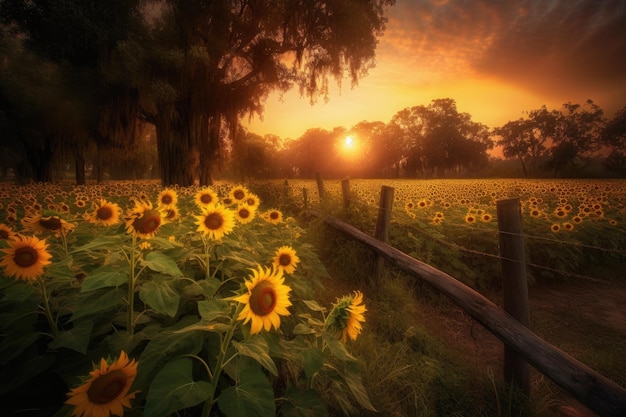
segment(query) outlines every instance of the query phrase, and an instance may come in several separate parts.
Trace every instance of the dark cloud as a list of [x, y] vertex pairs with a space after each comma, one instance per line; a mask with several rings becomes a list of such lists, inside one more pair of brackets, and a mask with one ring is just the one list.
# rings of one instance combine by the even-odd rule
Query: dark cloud
[[448, 72], [487, 76], [510, 82], [543, 96], [570, 101], [582, 96], [606, 103], [606, 110], [615, 110], [626, 105], [626, 0], [534, 0], [520, 1], [484, 0], [443, 0], [421, 1], [399, 0], [390, 15], [387, 35], [396, 49], [393, 53], [405, 55], [414, 65]]

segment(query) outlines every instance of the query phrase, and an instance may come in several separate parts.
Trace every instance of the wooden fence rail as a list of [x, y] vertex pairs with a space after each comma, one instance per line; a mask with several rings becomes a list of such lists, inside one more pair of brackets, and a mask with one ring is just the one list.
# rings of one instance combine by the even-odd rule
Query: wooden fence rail
[[[504, 343], [507, 349], [511, 350], [525, 360], [590, 409], [602, 416], [626, 417], [626, 389], [543, 340], [515, 318], [482, 295], [446, 273], [415, 259], [375, 237], [369, 235], [333, 216], [325, 216], [324, 222], [348, 236], [368, 246], [378, 255], [386, 259], [389, 263], [413, 276], [421, 279], [450, 298]], [[346, 184], [343, 189], [350, 189]]]

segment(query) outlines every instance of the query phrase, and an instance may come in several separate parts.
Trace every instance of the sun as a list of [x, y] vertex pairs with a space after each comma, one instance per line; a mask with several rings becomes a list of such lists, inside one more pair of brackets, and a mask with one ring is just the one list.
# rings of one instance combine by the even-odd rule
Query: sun
[[347, 148], [352, 148], [354, 145], [354, 138], [351, 136], [347, 136], [344, 140], [344, 146]]

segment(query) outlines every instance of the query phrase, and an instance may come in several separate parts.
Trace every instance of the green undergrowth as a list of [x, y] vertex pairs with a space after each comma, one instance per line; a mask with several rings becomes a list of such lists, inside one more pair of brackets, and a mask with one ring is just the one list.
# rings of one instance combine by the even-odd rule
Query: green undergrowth
[[415, 279], [386, 265], [379, 280], [372, 279], [375, 263], [373, 253], [363, 245], [351, 240], [321, 224], [310, 226], [309, 236], [317, 240], [321, 260], [327, 265], [331, 277], [324, 284], [324, 293], [319, 298], [330, 302], [338, 291], [362, 290], [364, 294], [367, 310], [363, 332], [350, 346], [351, 352], [361, 360], [365, 369], [364, 382], [370, 398], [378, 413], [363, 411], [362, 416], [547, 416], [547, 399], [541, 398], [524, 401], [522, 396], [504, 383], [501, 376], [494, 376], [493, 370], [484, 367], [429, 331], [424, 320], [433, 320], [433, 316], [422, 317], [423, 308], [446, 309], [452, 303], [429, 287], [419, 284]]

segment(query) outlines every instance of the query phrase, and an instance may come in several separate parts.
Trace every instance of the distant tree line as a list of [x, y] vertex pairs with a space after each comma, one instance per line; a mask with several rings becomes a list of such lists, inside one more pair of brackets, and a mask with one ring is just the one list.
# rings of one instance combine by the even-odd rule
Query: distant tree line
[[[406, 108], [397, 112], [388, 123], [363, 121], [348, 129], [339, 126], [330, 131], [318, 128], [309, 129], [298, 139], [286, 141], [273, 135], [261, 136], [242, 130], [236, 146], [229, 150], [229, 162], [225, 174], [239, 178], [286, 178], [295, 177], [312, 178], [318, 172], [329, 178], [338, 178], [347, 176], [365, 178], [425, 178], [497, 176], [502, 177], [626, 177], [626, 107], [607, 120], [599, 107], [590, 100], [583, 105], [567, 103], [560, 109], [548, 110], [545, 106], [527, 112], [527, 117], [490, 129], [483, 124], [472, 121], [470, 114], [458, 112], [455, 101], [449, 98], [435, 99], [430, 104]], [[343, 143], [347, 135], [354, 138], [353, 149], [347, 149]]]
[[[455, 101], [447, 97], [398, 111], [388, 123], [364, 121], [350, 128], [310, 129], [297, 140], [286, 140], [273, 135], [259, 136], [245, 130], [240, 123], [243, 117], [261, 113], [269, 92], [296, 87], [313, 102], [328, 95], [328, 82], [348, 77], [354, 85], [374, 63], [376, 39], [385, 30], [385, 11], [395, 0], [350, 0], [342, 2], [289, 0], [277, 2], [258, 0], [112, 0], [105, 2], [77, 0], [40, 1], [22, 0], [0, 0], [0, 177], [12, 176], [19, 181], [51, 181], [69, 176], [82, 185], [86, 180], [160, 178], [164, 185], [210, 184], [214, 175], [237, 178], [254, 177], [312, 177], [317, 171], [329, 176], [433, 178], [450, 176], [505, 175], [500, 163], [489, 155], [495, 145], [520, 168], [511, 175], [540, 176], [583, 175], [600, 162], [606, 176], [625, 176], [625, 109], [607, 121], [600, 108], [590, 101], [582, 105], [567, 103], [559, 110], [540, 109], [529, 111], [527, 117], [491, 130], [457, 110]], [[340, 142], [348, 135], [355, 135], [354, 150], [350, 153]]]

